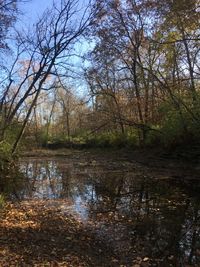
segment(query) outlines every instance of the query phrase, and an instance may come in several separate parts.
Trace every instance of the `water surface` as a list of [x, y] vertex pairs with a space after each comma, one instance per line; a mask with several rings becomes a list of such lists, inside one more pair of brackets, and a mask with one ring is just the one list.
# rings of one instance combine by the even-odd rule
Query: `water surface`
[[18, 190], [17, 195], [19, 199], [46, 199], [49, 205], [59, 205], [63, 213], [70, 213], [83, 222], [88, 227], [93, 227], [97, 237], [107, 241], [108, 245], [122, 258], [127, 267], [133, 260], [137, 256], [144, 258], [154, 259], [154, 266], [186, 266], [187, 262], [194, 266], [200, 266], [200, 200], [198, 192], [194, 192], [180, 183], [172, 179], [165, 179], [155, 177], [141, 166], [133, 162], [128, 162], [123, 159], [116, 161], [102, 157], [97, 159], [93, 158], [87, 159], [72, 157], [74, 158], [56, 158], [46, 159], [28, 158], [21, 161], [20, 169], [25, 175], [24, 186]]

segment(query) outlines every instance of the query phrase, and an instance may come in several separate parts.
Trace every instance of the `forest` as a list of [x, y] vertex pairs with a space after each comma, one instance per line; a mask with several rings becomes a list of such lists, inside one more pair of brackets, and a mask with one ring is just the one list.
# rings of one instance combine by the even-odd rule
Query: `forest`
[[[37, 16], [28, 21], [23, 7], [28, 6], [36, 0], [0, 0], [0, 7], [0, 266], [104, 266], [137, 267], [200, 266], [200, 207], [199, 203], [200, 125], [200, 5], [199, 0], [67, 0], [47, 1], [48, 5], [44, 10], [38, 5]], [[25, 250], [31, 239], [30, 250]], [[64, 241], [72, 244], [65, 248]], [[115, 228], [120, 238], [114, 236]], [[105, 240], [108, 233], [111, 241]], [[155, 238], [158, 245], [152, 245]], [[61, 238], [68, 232], [66, 239]], [[127, 250], [122, 249], [123, 243]], [[43, 245], [38, 246], [40, 240]], [[88, 247], [84, 253], [84, 246]]]
[[[152, 1], [144, 1], [105, 1], [90, 3], [81, 11], [76, 10], [78, 3], [73, 1], [62, 2], [60, 8], [49, 8], [31, 29], [14, 32], [9, 39], [9, 31], [16, 21], [18, 16], [17, 1], [3, 1], [1, 9], [2, 22], [1, 45], [1, 129], [1, 146], [8, 145], [14, 154], [18, 147], [29, 144], [37, 146], [44, 146], [50, 144], [66, 145], [70, 142], [101, 146], [132, 146], [159, 145], [166, 147], [198, 143], [200, 119], [199, 112], [199, 10], [198, 1]], [[77, 16], [81, 16], [81, 20], [77, 21]]]

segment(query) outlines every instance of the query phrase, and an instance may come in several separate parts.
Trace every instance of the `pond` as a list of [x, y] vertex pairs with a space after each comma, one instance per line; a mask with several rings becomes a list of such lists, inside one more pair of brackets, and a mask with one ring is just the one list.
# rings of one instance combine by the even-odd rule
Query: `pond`
[[21, 161], [20, 166], [20, 171], [26, 175], [22, 185], [12, 197], [22, 200], [28, 200], [37, 199], [46, 200], [48, 205], [58, 205], [63, 213], [72, 214], [76, 219], [81, 221], [88, 227], [92, 228], [98, 238], [105, 240], [110, 248], [123, 259], [126, 267], [137, 256], [138, 263], [143, 259], [154, 259], [154, 266], [186, 266], [185, 262], [189, 263], [193, 266], [200, 266], [200, 198], [199, 194], [178, 182], [173, 179], [158, 178], [150, 173], [141, 166], [135, 162], [129, 162], [124, 159], [113, 160], [102, 156], [101, 158], [89, 157], [81, 158], [75, 156], [71, 158], [26, 158]]

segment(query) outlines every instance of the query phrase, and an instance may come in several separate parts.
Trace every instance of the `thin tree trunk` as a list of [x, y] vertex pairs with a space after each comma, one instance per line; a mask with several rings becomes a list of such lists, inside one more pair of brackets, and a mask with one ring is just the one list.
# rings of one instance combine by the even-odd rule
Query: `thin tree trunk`
[[14, 154], [15, 153], [19, 143], [20, 143], [22, 137], [25, 131], [26, 127], [27, 124], [32, 111], [32, 110], [36, 104], [37, 100], [41, 90], [38, 90], [33, 101], [34, 102], [32, 102], [27, 114], [25, 119], [24, 119], [22, 127], [19, 134], [18, 135], [16, 140], [13, 146], [12, 150], [12, 154]]

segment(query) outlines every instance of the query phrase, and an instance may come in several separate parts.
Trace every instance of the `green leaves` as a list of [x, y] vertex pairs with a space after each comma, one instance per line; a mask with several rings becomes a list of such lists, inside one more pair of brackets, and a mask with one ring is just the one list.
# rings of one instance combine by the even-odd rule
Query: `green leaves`
[[12, 158], [12, 147], [9, 143], [5, 141], [1, 141], [0, 144], [0, 160], [5, 161], [10, 161]]

